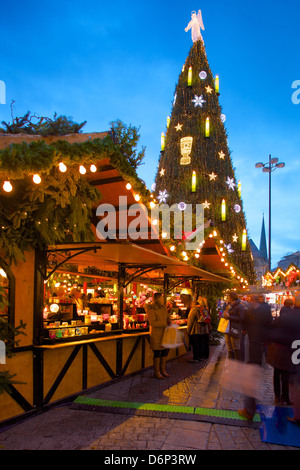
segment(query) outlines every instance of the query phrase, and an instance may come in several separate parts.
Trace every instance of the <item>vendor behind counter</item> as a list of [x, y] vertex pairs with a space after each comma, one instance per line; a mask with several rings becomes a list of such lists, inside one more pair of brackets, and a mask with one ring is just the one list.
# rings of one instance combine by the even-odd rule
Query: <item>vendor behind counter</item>
[[[78, 310], [83, 310], [84, 306], [84, 299], [81, 292], [78, 288], [72, 288], [69, 294], [69, 297], [71, 301], [70, 306], [73, 310], [62, 308], [61, 303], [55, 303], [50, 306], [50, 311], [47, 316], [47, 321], [61, 321], [78, 320], [81, 318], [78, 314]], [[60, 299], [64, 295], [65, 295], [64, 291], [62, 292], [57, 292], [57, 294], [53, 294], [53, 297]]]

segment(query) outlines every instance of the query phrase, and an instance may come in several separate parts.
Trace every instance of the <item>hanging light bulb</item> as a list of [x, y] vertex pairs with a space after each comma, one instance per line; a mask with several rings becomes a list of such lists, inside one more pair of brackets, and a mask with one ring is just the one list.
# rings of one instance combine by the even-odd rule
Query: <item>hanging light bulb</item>
[[205, 131], [205, 137], [210, 137], [210, 118], [208, 117], [206, 118]]
[[97, 169], [96, 165], [92, 164], [90, 167], [90, 171], [94, 173], [98, 170]]
[[177, 249], [176, 248], [173, 244], [170, 248], [170, 251], [173, 252]]
[[137, 202], [140, 200], [140, 196], [137, 194], [136, 195], [135, 193], [134, 198]]
[[64, 173], [65, 171], [66, 173], [67, 168], [65, 164], [62, 162], [60, 162], [59, 165], [59, 170]]
[[192, 192], [196, 192], [197, 180], [196, 172], [194, 171], [193, 170], [192, 177]]
[[129, 183], [126, 184], [126, 189], [129, 190], [132, 188], [131, 184]]
[[188, 72], [188, 86], [192, 86], [192, 68], [190, 65]]
[[38, 174], [34, 174], [33, 177], [33, 182], [36, 184], [40, 184], [41, 182], [41, 178]]
[[3, 185], [3, 190], [6, 192], [11, 192], [13, 188], [10, 182], [9, 181], [5, 181]]
[[222, 201], [221, 209], [221, 213], [222, 221], [226, 221], [226, 203], [224, 198]]
[[82, 164], [79, 168], [79, 171], [82, 175], [86, 174], [86, 169]]
[[247, 232], [245, 228], [243, 231], [242, 240], [242, 251], [245, 251], [246, 249], [247, 236]]

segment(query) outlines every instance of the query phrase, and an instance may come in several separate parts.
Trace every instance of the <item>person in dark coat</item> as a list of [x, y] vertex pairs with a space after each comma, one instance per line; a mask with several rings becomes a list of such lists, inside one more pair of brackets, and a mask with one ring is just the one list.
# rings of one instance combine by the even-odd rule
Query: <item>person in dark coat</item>
[[288, 420], [300, 426], [300, 343], [299, 345], [300, 339], [300, 295], [295, 298], [294, 316], [293, 319], [292, 333], [292, 337], [290, 338], [290, 342], [293, 351], [292, 358], [293, 365], [295, 365], [295, 373], [291, 375], [291, 381], [290, 385], [291, 391], [291, 398], [294, 417], [288, 417]]
[[281, 307], [279, 315], [281, 317], [285, 315], [287, 313], [288, 315], [292, 313], [293, 312], [294, 302], [292, 299], [289, 298], [284, 301], [284, 305]]
[[[293, 310], [293, 314], [287, 314], [285, 310], [278, 320], [279, 326], [275, 324], [270, 333], [269, 338], [270, 343], [275, 343], [284, 350], [284, 349], [289, 350], [291, 366], [289, 367], [294, 368], [293, 373], [290, 373], [289, 380], [290, 378], [289, 388], [291, 393], [290, 397], [294, 415], [295, 416], [286, 418], [293, 423], [300, 425], [300, 296], [295, 298], [295, 306]], [[288, 361], [288, 353], [285, 356]]]
[[[292, 357], [293, 351], [290, 344], [289, 344], [294, 332], [294, 321], [295, 313], [293, 309], [294, 303], [292, 299], [286, 299], [283, 306], [280, 311], [280, 316], [275, 320], [272, 335], [275, 337], [283, 338], [282, 344], [275, 342], [270, 343], [268, 346], [267, 362], [274, 368], [273, 381], [275, 400], [275, 404], [291, 405], [289, 389], [290, 374], [295, 373], [295, 366], [292, 361]], [[286, 335], [287, 341], [284, 338]]]
[[228, 309], [226, 309], [223, 315], [224, 318], [229, 318], [229, 332], [225, 334], [225, 339], [228, 349], [228, 355], [230, 359], [235, 359], [240, 360], [240, 341], [241, 337], [244, 318], [245, 309], [238, 297], [237, 292], [230, 292], [228, 296], [229, 304], [230, 304]]
[[[273, 319], [270, 306], [264, 300], [264, 295], [258, 295], [258, 296], [252, 295], [249, 307], [246, 312], [243, 327], [248, 334], [249, 346], [249, 359], [248, 363], [255, 364], [262, 366], [264, 350], [264, 345], [267, 340], [269, 330], [271, 327]], [[253, 397], [245, 397], [244, 402], [244, 408], [238, 411], [241, 416], [245, 417], [249, 420], [252, 420], [256, 411], [256, 399]]]
[[212, 328], [211, 325], [211, 319], [208, 310], [207, 304], [205, 299], [200, 296], [197, 300], [197, 304], [191, 309], [189, 315], [188, 314], [187, 331], [190, 339], [190, 343], [192, 347], [193, 355], [193, 359], [190, 359], [189, 362], [198, 362], [202, 359], [209, 359], [209, 334]]

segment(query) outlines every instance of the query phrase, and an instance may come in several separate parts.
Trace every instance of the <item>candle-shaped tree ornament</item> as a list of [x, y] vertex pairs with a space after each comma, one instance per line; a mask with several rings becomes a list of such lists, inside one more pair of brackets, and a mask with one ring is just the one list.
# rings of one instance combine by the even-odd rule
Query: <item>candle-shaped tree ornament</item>
[[169, 128], [170, 122], [170, 116], [168, 116], [167, 119], [167, 128]]
[[190, 65], [188, 72], [188, 86], [192, 86], [192, 68]]
[[220, 91], [219, 81], [219, 77], [220, 76], [216, 75], [215, 80], [215, 90], [218, 95]]
[[161, 151], [164, 151], [165, 149], [165, 135], [163, 132], [161, 135]]
[[210, 118], [208, 117], [206, 118], [205, 131], [205, 137], [210, 137]]
[[246, 249], [247, 237], [247, 233], [246, 229], [243, 230], [242, 241], [242, 251], [245, 251]]
[[237, 188], [240, 199], [241, 197], [241, 181], [238, 181], [238, 187]]
[[192, 192], [196, 192], [197, 182], [197, 176], [195, 171], [193, 171], [192, 176]]
[[221, 213], [222, 221], [226, 221], [226, 202], [224, 198], [222, 201], [221, 209]]

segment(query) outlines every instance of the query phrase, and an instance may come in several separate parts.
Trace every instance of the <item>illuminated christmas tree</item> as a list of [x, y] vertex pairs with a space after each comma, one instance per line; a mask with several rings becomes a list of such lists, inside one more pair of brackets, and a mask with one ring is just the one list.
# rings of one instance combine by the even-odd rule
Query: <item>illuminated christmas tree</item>
[[[189, 25], [192, 29], [193, 44], [180, 75], [175, 92], [172, 111], [168, 120], [166, 133], [162, 133], [162, 149], [155, 182], [155, 194], [159, 202], [166, 202], [169, 206], [181, 203], [181, 208], [186, 204], [203, 204], [205, 221], [211, 221], [210, 226], [216, 228], [227, 250], [232, 261], [251, 282], [255, 278], [250, 246], [246, 236], [247, 229], [241, 196], [240, 186], [236, 178], [227, 141], [227, 135], [224, 124], [226, 118], [219, 103], [219, 77], [212, 74], [208, 61], [200, 29], [204, 29], [200, 12], [193, 16]], [[197, 24], [199, 28], [197, 33]]]

